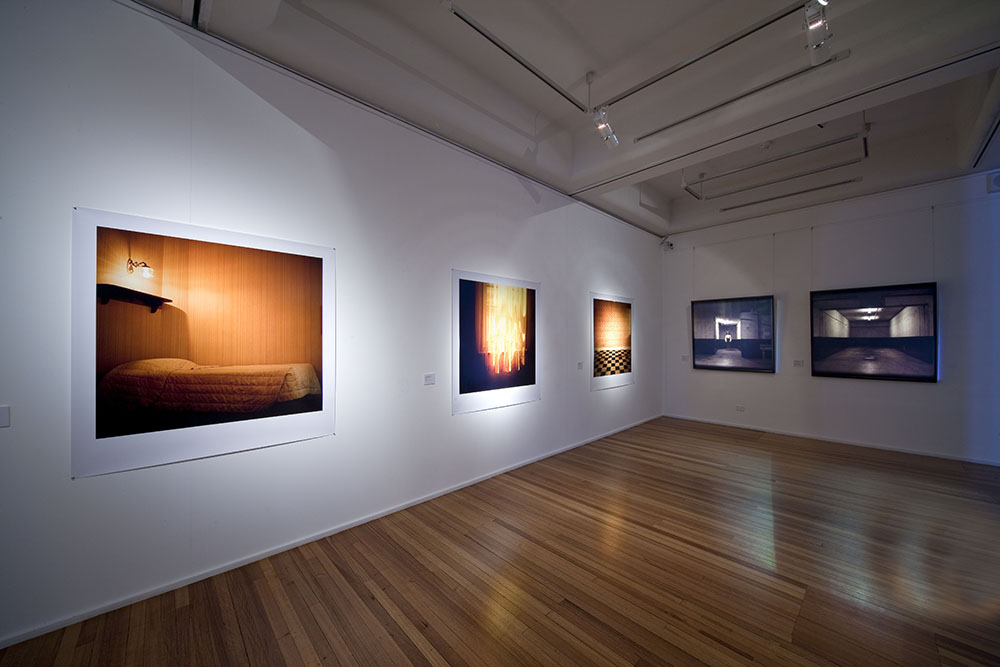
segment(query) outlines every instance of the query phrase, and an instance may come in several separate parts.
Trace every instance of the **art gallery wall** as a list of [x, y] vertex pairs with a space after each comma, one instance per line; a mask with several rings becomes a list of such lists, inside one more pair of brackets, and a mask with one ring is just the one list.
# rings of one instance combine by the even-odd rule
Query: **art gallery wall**
[[[0, 645], [232, 566], [654, 417], [662, 407], [661, 254], [657, 239], [434, 139], [111, 0], [0, 4], [0, 304], [0, 405], [11, 405], [11, 428], [0, 428]], [[108, 210], [336, 248], [336, 366], [323, 358], [323, 376], [336, 372], [337, 433], [331, 437], [156, 468], [70, 480], [70, 287], [71, 221], [73, 206]], [[451, 272], [455, 268], [539, 282], [539, 402], [471, 414], [451, 416]], [[590, 392], [591, 291], [633, 297], [632, 343], [635, 385]], [[424, 373], [436, 374], [436, 384], [424, 386]]]
[[[1000, 327], [1000, 198], [987, 194], [986, 176], [979, 175], [830, 204], [670, 237], [675, 247], [664, 255], [664, 347], [665, 373], [664, 414], [674, 416], [1000, 465], [1000, 358], [992, 339]], [[936, 281], [938, 290], [939, 383], [811, 377], [809, 291]], [[773, 375], [691, 369], [690, 300], [773, 294], [776, 298], [777, 372]], [[847, 335], [847, 321], [815, 322], [824, 335]]]

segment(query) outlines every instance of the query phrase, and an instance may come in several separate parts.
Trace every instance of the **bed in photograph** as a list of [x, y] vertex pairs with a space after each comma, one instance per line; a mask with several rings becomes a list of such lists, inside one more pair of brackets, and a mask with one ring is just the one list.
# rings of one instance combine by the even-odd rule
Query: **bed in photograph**
[[312, 365], [307, 363], [220, 366], [200, 365], [185, 359], [161, 358], [134, 361], [119, 365], [106, 374], [99, 382], [97, 396], [97, 438], [312, 411], [322, 409], [322, 392], [319, 379]]

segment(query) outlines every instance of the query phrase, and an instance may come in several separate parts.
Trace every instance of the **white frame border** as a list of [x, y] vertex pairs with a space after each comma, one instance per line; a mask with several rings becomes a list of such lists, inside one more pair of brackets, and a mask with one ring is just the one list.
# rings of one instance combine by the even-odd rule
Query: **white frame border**
[[[540, 381], [541, 361], [543, 356], [540, 343], [540, 298], [541, 294], [540, 283], [514, 279], [499, 276], [452, 269], [452, 414], [455, 415], [504, 407], [540, 400]], [[459, 394], [460, 331], [459, 310], [459, 281], [463, 279], [495, 284], [529, 288], [535, 290], [535, 311], [534, 316], [535, 336], [535, 384], [508, 388], [489, 390], [466, 394]]]
[[[113, 212], [74, 207], [72, 228], [71, 375], [71, 475], [75, 478], [149, 467], [272, 446], [335, 434], [336, 344], [335, 249]], [[321, 258], [323, 262], [322, 302], [323, 407], [320, 411], [96, 439], [96, 384], [94, 374], [96, 366], [96, 230], [98, 226]]]
[[[614, 375], [597, 377], [593, 376], [594, 368], [594, 355], [596, 351], [594, 345], [594, 300], [601, 300], [630, 304], [630, 328], [634, 331], [633, 325], [634, 321], [634, 298], [624, 297], [591, 291], [589, 303], [590, 315], [590, 341], [589, 352], [590, 368], [589, 372], [591, 381], [590, 385], [591, 391], [597, 391], [635, 384], [634, 373], [635, 364], [633, 355], [632, 362], [633, 371]], [[630, 352], [635, 350], [634, 340]]]

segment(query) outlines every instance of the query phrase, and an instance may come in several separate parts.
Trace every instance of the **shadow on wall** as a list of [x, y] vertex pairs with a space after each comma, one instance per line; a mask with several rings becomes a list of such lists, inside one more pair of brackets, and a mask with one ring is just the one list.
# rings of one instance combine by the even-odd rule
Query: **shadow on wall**
[[121, 364], [141, 359], [162, 358], [190, 359], [190, 335], [187, 312], [166, 303], [153, 315], [147, 306], [112, 300], [106, 304], [97, 303], [97, 382], [113, 368]]

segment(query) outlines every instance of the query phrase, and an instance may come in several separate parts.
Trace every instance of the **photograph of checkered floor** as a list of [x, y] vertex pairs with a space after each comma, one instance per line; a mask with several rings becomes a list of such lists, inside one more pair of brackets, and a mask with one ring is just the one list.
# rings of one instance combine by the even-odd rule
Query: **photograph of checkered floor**
[[610, 349], [608, 350], [599, 350], [594, 352], [594, 377], [608, 376], [631, 372], [631, 349]]

